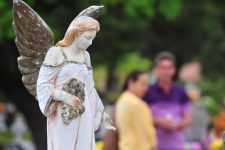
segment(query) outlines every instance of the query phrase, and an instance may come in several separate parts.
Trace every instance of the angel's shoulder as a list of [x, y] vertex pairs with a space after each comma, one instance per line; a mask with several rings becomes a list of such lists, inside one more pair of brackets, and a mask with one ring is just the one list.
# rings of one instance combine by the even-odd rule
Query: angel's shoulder
[[88, 51], [85, 50], [84, 53], [85, 57], [89, 59], [90, 59], [90, 55]]
[[90, 66], [91, 66], [91, 60], [89, 52], [85, 50], [84, 53], [85, 58], [86, 62], [87, 65]]
[[61, 49], [58, 47], [52, 46], [48, 51], [45, 57], [45, 59], [43, 63], [46, 65], [57, 66], [61, 65], [64, 61], [64, 59]]

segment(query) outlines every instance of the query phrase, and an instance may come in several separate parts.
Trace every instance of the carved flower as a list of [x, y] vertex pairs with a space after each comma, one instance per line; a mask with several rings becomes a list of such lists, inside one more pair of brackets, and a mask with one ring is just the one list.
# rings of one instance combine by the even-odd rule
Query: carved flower
[[85, 84], [84, 84], [80, 81], [74, 78], [72, 78], [64, 85], [62, 89], [67, 92], [79, 98], [79, 101], [77, 103], [77, 108], [72, 107], [69, 105], [63, 103], [62, 108], [62, 118], [64, 123], [66, 124], [70, 123], [71, 120], [82, 114], [85, 110], [85, 108], [82, 103], [84, 102], [85, 98], [85, 92], [84, 90]]

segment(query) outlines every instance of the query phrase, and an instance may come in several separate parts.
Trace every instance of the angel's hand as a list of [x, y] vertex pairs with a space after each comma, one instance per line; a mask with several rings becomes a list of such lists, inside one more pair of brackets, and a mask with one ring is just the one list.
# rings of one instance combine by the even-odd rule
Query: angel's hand
[[55, 89], [53, 93], [53, 99], [56, 100], [60, 101], [73, 107], [76, 108], [80, 102], [80, 99], [77, 97], [71, 94], [61, 90]]
[[111, 120], [109, 115], [105, 112], [103, 114], [103, 119], [102, 117], [103, 124], [105, 127], [107, 129], [116, 131], [116, 129], [113, 124], [113, 121]]
[[66, 96], [66, 97], [63, 102], [66, 104], [67, 104], [75, 108], [77, 108], [80, 102], [80, 99], [77, 97], [71, 94], [67, 93]]

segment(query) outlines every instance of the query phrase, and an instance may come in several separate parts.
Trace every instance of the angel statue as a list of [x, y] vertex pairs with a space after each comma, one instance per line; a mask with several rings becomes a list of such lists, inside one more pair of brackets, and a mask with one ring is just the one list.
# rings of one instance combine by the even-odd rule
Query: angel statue
[[108, 114], [104, 112], [104, 107], [95, 88], [93, 78], [93, 71], [91, 65], [90, 55], [86, 50], [92, 43], [92, 42], [100, 28], [99, 22], [96, 20], [99, 16], [103, 6], [91, 6], [81, 12], [71, 23], [63, 39], [54, 46], [54, 37], [52, 32], [48, 26], [37, 13], [24, 2], [21, 0], [13, 0], [13, 25], [16, 36], [15, 42], [20, 54], [18, 58], [18, 67], [23, 76], [22, 77], [22, 81], [29, 93], [36, 97], [38, 101], [40, 109], [47, 118], [48, 150], [95, 150], [95, 139], [94, 132], [99, 129], [100, 122], [108, 129], [116, 130], [115, 129]]

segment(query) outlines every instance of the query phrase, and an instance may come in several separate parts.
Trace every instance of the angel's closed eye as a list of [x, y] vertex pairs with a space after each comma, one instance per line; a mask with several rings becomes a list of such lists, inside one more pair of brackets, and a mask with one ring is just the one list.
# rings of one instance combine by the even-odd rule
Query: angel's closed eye
[[84, 37], [88, 40], [92, 39], [92, 36], [86, 36]]

